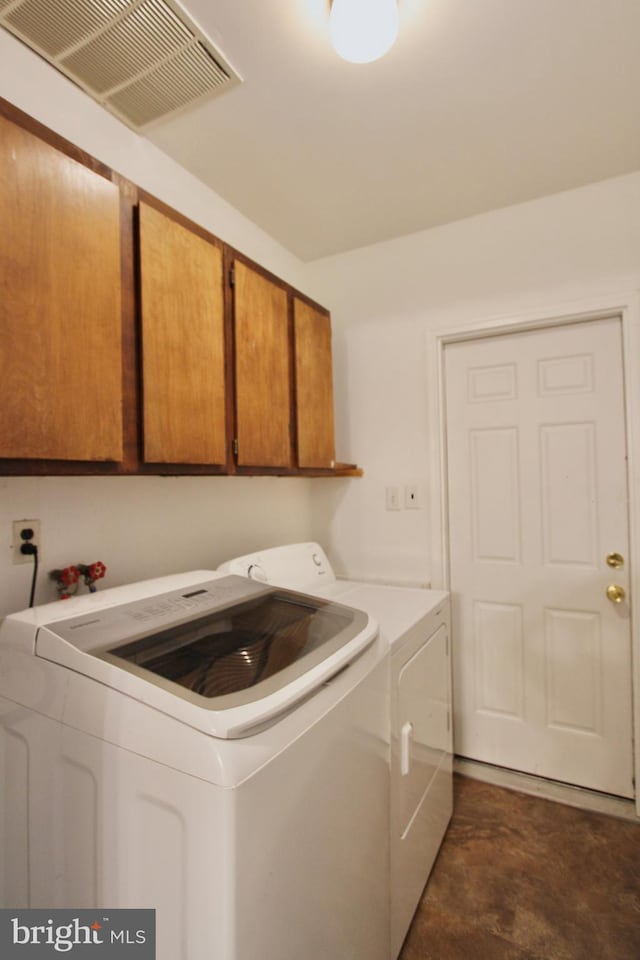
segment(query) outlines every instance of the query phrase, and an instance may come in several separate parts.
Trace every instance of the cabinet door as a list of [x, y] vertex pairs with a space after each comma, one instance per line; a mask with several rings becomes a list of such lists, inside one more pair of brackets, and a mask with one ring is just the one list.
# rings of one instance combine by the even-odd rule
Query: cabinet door
[[122, 328], [119, 191], [116, 185], [5, 118], [0, 116], [0, 221], [2, 228], [0, 262], [0, 458], [94, 461], [122, 460]]
[[290, 432], [291, 393], [290, 388], [290, 363], [288, 317], [288, 299], [286, 290], [240, 261], [234, 261], [234, 312], [237, 434], [238, 447], [237, 460], [239, 466], [290, 467], [292, 462]]
[[300, 468], [334, 468], [335, 458], [331, 325], [329, 316], [296, 297], [294, 301], [294, 331], [296, 387], [297, 447], [297, 461]]
[[144, 460], [149, 462], [204, 464], [224, 464], [226, 460], [226, 408], [223, 270], [221, 248], [145, 203], [140, 203], [140, 220]]

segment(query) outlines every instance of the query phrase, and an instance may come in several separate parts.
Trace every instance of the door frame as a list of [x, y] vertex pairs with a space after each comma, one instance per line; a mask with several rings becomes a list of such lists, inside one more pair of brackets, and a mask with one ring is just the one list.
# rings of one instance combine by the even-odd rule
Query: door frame
[[632, 592], [631, 610], [632, 734], [633, 743], [635, 804], [636, 816], [640, 817], [640, 651], [640, 602], [640, 294], [636, 291], [540, 307], [521, 314], [486, 318], [430, 331], [427, 336], [430, 478], [431, 584], [435, 589], [450, 589], [448, 507], [448, 483], [446, 449], [446, 415], [444, 393], [445, 348], [450, 343], [598, 320], [614, 316], [620, 318], [621, 326], [624, 382], [623, 386], [626, 423], [629, 542], [629, 558]]

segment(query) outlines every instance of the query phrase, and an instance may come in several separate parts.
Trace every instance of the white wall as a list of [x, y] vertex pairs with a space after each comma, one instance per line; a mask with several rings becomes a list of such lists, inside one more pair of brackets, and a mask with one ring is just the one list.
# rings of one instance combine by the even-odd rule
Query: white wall
[[[323, 539], [338, 569], [353, 576], [423, 582], [431, 578], [428, 499], [429, 453], [427, 391], [427, 331], [462, 326], [502, 316], [513, 317], [533, 311], [567, 313], [576, 300], [607, 294], [640, 288], [640, 177], [638, 173], [497, 211], [310, 264], [308, 288], [318, 299], [331, 305], [334, 325], [338, 448], [341, 459], [357, 462], [366, 471], [361, 481], [314, 486], [314, 536]], [[422, 493], [422, 510], [386, 511], [385, 487], [417, 482]]]
[[[182, 569], [215, 565], [232, 555], [292, 540], [308, 539], [310, 528], [310, 481], [299, 479], [255, 478], [0, 478], [0, 616], [28, 605], [31, 566], [12, 564], [11, 520], [28, 517], [42, 522], [41, 566], [37, 602], [53, 599], [55, 591], [46, 574], [52, 568], [101, 558], [108, 566], [107, 586]], [[303, 291], [304, 271], [299, 261], [233, 208], [149, 143], [126, 128], [54, 70], [3, 31], [0, 31], [0, 95], [21, 109], [237, 248]]]
[[[0, 480], [0, 595], [0, 614], [24, 606], [29, 567], [11, 565], [9, 520], [37, 516], [43, 523], [43, 569], [80, 560], [102, 559], [109, 565], [109, 583], [219, 560], [232, 553], [313, 535], [324, 542], [338, 568], [353, 575], [425, 583], [430, 577], [428, 490], [427, 330], [563, 304], [592, 293], [640, 287], [640, 173], [495, 212], [305, 265], [145, 140], [130, 131], [7, 34], [0, 31], [0, 95], [326, 305], [333, 311], [338, 459], [358, 462], [366, 472], [361, 480], [322, 481], [224, 478], [151, 478]], [[385, 511], [385, 486], [419, 485], [422, 510]]]
[[107, 565], [107, 577], [98, 584], [100, 588], [190, 569], [213, 569], [224, 560], [258, 548], [307, 538], [310, 519], [306, 480], [258, 477], [120, 477], [106, 478], [52, 477], [44, 478], [0, 478], [0, 525], [6, 545], [0, 565], [0, 615], [28, 606], [32, 564], [13, 565], [10, 544], [12, 519], [33, 518], [41, 520], [42, 549], [36, 603], [56, 599], [55, 585], [47, 576], [52, 569], [101, 560]]

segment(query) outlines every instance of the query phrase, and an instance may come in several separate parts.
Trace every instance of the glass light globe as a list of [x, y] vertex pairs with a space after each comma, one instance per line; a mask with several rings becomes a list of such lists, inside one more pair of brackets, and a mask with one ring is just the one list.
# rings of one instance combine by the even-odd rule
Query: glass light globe
[[396, 40], [398, 32], [398, 12], [396, 0], [333, 0], [330, 15], [330, 29], [332, 42], [335, 50], [345, 60], [355, 63], [366, 63], [378, 59], [388, 51]]

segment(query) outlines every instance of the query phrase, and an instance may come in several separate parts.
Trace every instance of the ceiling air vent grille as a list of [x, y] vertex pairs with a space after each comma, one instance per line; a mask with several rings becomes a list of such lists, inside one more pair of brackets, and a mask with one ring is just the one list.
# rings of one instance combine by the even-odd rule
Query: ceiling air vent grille
[[239, 83], [241, 79], [220, 52], [174, 0], [0, 0], [0, 24], [41, 55], [103, 105], [136, 130]]

